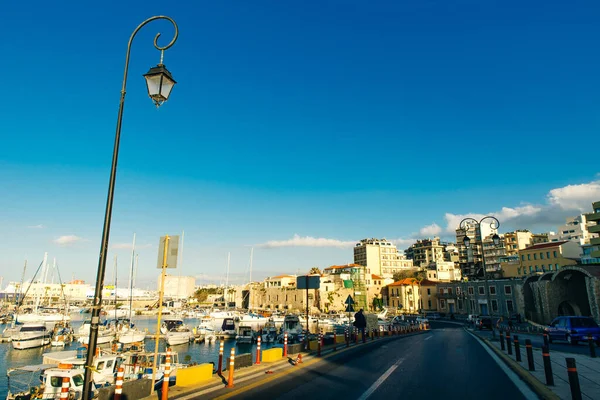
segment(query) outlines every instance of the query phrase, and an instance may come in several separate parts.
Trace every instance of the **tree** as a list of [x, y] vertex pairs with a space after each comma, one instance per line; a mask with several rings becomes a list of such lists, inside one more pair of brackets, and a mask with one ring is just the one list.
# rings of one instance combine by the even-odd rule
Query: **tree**
[[322, 275], [321, 270], [317, 267], [312, 267], [310, 271], [309, 270], [309, 275], [314, 274]]

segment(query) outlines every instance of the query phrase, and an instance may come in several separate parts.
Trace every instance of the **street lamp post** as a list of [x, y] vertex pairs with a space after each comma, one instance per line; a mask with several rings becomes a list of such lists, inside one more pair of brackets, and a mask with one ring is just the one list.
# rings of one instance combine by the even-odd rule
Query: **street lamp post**
[[[485, 219], [490, 219], [489, 225], [493, 230], [497, 230], [500, 225], [498, 219], [492, 216], [486, 216], [478, 221], [476, 219], [468, 217], [463, 219], [459, 224], [459, 228], [466, 232], [463, 241], [466, 248], [470, 249], [471, 241], [467, 233], [469, 226], [474, 225], [478, 229], [480, 234], [481, 252], [484, 281], [486, 293], [488, 313], [491, 319], [492, 315], [492, 309], [488, 278], [483, 247], [483, 237], [481, 233], [481, 225]], [[492, 237], [493, 242], [495, 247], [499, 244], [500, 238], [496, 232]], [[492, 334], [495, 338], [495, 332], [492, 320]], [[475, 239], [477, 239], [477, 235], [475, 235]]]
[[160, 63], [144, 75], [149, 96], [158, 108], [167, 100], [175, 83], [170, 73], [163, 64], [164, 51], [172, 46], [178, 38], [178, 26], [172, 18], [165, 16], [154, 16], [141, 23], [133, 32], [129, 40], [126, 53], [125, 65], [119, 106], [108, 191], [97, 273], [91, 319], [82, 398], [88, 400], [91, 392], [93, 359], [97, 348], [98, 328], [100, 320], [100, 314], [102, 303], [102, 295], [105, 272], [113, 204], [121, 129], [131, 46], [133, 40], [139, 30], [149, 22], [160, 19], [168, 20], [173, 24], [175, 31], [173, 39], [164, 47], [158, 46], [157, 41], [161, 34], [157, 34], [154, 39], [154, 47], [161, 52]]

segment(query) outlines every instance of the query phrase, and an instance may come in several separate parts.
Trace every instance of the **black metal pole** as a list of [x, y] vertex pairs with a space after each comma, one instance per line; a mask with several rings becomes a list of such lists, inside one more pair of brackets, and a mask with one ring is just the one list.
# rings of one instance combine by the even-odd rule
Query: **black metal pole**
[[574, 400], [582, 400], [582, 395], [576, 366], [576, 362], [574, 358], [566, 358], [567, 369], [570, 387], [572, 398]]
[[504, 335], [502, 331], [503, 330], [499, 330], [499, 335], [501, 347], [502, 352], [503, 351], [505, 350]]
[[92, 384], [93, 358], [97, 349], [98, 328], [100, 321], [100, 315], [102, 303], [102, 296], [110, 231], [118, 158], [123, 113], [126, 91], [126, 87], [130, 54], [131, 46], [133, 40], [138, 31], [145, 25], [150, 22], [157, 19], [165, 19], [170, 21], [175, 27], [175, 35], [171, 42], [165, 47], [158, 47], [157, 42], [160, 33], [155, 37], [154, 44], [157, 49], [162, 51], [167, 49], [173, 45], [177, 39], [178, 35], [178, 29], [176, 23], [170, 17], [162, 16], [154, 16], [144, 21], [135, 29], [130, 38], [127, 47], [125, 64], [116, 129], [108, 191], [98, 265], [93, 303], [91, 310], [91, 320], [83, 387], [82, 399], [87, 400], [91, 398]]
[[506, 338], [505, 336], [506, 341], [507, 351], [509, 355], [512, 355], [512, 348], [510, 338], [510, 334], [508, 330], [506, 333]]
[[590, 357], [592, 358], [596, 358], [596, 355], [595, 344], [592, 336], [589, 336], [588, 339], [589, 348], [590, 352]]
[[549, 351], [548, 347], [544, 345], [542, 348], [542, 352], [544, 368], [546, 381], [546, 384], [553, 387], [554, 383], [553, 375]]
[[522, 361], [521, 356], [519, 340], [517, 335], [514, 335], [514, 341], [516, 360], [517, 362], [521, 362]]
[[526, 339], [525, 344], [526, 342], [526, 351], [528, 362], [528, 367], [529, 371], [535, 371], [535, 366], [531, 341], [532, 340]]

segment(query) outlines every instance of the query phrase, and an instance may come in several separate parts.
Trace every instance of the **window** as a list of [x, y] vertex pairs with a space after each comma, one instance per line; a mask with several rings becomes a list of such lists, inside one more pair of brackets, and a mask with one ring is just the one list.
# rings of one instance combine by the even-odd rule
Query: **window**
[[546, 258], [549, 259], [550, 257], [550, 252], [548, 252], [550, 251], [546, 252]]
[[447, 291], [448, 294], [451, 295], [452, 295], [452, 288], [448, 288]]
[[534, 255], [534, 260], [537, 260], [537, 253], [532, 254]]
[[513, 301], [511, 300], [507, 300], [506, 302], [507, 310], [509, 314], [513, 313], [514, 311]]
[[440, 307], [443, 309], [447, 308], [446, 307], [446, 303], [444, 299], [440, 299]]
[[427, 294], [430, 295], [431, 295], [431, 289], [429, 288], [427, 288]]
[[533, 271], [533, 267], [531, 266], [529, 266], [529, 273], [532, 273]]
[[504, 287], [504, 291], [506, 295], [511, 295], [512, 293], [512, 287], [508, 285], [505, 285]]
[[553, 251], [553, 257], [556, 258], [557, 258], [557, 251]]
[[491, 286], [489, 287], [490, 295], [496, 295], [496, 286]]
[[494, 300], [491, 300], [492, 310], [493, 312], [497, 312], [498, 310], [498, 301], [496, 299], [492, 299]]
[[461, 310], [463, 309], [463, 301], [459, 299], [458, 302], [458, 309]]
[[531, 260], [531, 255], [529, 254], [527, 254], [527, 259], [530, 260]]
[[439, 294], [443, 295], [444, 293], [444, 288], [439, 288]]
[[472, 287], [468, 287], [468, 293], [469, 295], [473, 295], [474, 293], [474, 288]]
[[540, 259], [544, 259], [544, 253], [542, 252], [540, 252]]
[[557, 270], [558, 272], [559, 266], [558, 264], [557, 264], [555, 264], [555, 270]]
[[525, 261], [525, 255], [521, 255], [521, 260], [524, 261]]
[[432, 304], [431, 300], [428, 300], [428, 308], [431, 309], [432, 305]]
[[539, 266], [537, 265], [535, 265], [535, 271], [538, 272], [539, 272]]
[[518, 271], [517, 274], [520, 275], [521, 273], [522, 268], [520, 267], [518, 267]]
[[548, 267], [549, 271], [552, 271], [553, 269], [553, 268], [552, 264], [549, 264]]
[[485, 288], [483, 286], [479, 286], [478, 289], [478, 291], [480, 295], [484, 295], [485, 293]]

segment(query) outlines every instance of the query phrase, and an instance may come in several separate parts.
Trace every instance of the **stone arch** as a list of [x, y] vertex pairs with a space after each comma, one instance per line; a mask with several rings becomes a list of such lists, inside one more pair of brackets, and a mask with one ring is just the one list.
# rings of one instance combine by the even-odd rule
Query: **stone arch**
[[553, 272], [546, 272], [540, 276], [539, 280], [544, 281], [551, 281], [555, 273]]
[[558, 315], [561, 316], [577, 315], [581, 315], [581, 311], [579, 307], [574, 303], [570, 301], [564, 301], [559, 304], [558, 309]]
[[524, 280], [523, 287], [524, 306], [525, 316], [526, 319], [537, 321], [539, 319], [536, 304], [534, 292], [531, 284], [539, 279], [539, 275], [530, 275]]
[[593, 277], [585, 269], [578, 267], [565, 267], [555, 273], [552, 279], [551, 291], [548, 296], [549, 308], [558, 315], [563, 315], [567, 312], [572, 312], [576, 315], [590, 316], [591, 312], [590, 303], [588, 295], [587, 280]]

